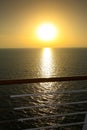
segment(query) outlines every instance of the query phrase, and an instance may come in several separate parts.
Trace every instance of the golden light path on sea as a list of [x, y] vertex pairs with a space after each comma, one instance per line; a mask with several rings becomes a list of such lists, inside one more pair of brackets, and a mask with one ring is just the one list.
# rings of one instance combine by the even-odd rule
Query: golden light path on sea
[[48, 76], [52, 75], [53, 68], [52, 67], [52, 61], [53, 63], [52, 58], [52, 52], [51, 48], [44, 48], [42, 53], [42, 57], [41, 70], [42, 76], [50, 77]]

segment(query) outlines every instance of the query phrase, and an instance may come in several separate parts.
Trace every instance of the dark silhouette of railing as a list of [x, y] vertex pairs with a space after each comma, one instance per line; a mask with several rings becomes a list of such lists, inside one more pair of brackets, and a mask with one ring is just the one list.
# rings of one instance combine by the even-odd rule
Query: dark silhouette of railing
[[[52, 126], [47, 126], [36, 128], [32, 128], [32, 130], [42, 129], [46, 129], [63, 127], [77, 125], [83, 125], [83, 129], [81, 130], [87, 130], [87, 111], [83, 111], [79, 112], [79, 111], [77, 112], [73, 112], [64, 114], [48, 115], [42, 116], [38, 116], [23, 118], [16, 119], [6, 120], [1, 120], [0, 123], [1, 124], [9, 123], [14, 122], [21, 122], [25, 121], [32, 120], [42, 119], [49, 118], [49, 119], [53, 117], [55, 118], [56, 117], [68, 116], [77, 115], [81, 115], [85, 114], [86, 116], [85, 115], [85, 120], [82, 122], [69, 123], [65, 124], [60, 124]], [[71, 77], [58, 77], [46, 78], [42, 78], [26, 79], [20, 79], [4, 80], [0, 80], [0, 85], [8, 85], [21, 84], [38, 83], [51, 82], [55, 82], [72, 81], [82, 81], [87, 80], [87, 76], [75, 76]], [[21, 110], [26, 110], [34, 108], [40, 108], [52, 106], [54, 107], [59, 106], [71, 105], [80, 104], [86, 104], [87, 102], [87, 100], [83, 101], [81, 101], [75, 102], [77, 101], [73, 102], [61, 103], [49, 105], [50, 104], [41, 106], [40, 105], [28, 106], [15, 107], [5, 108], [0, 108], [0, 111], [6, 111], [14, 109], [12, 110], [16, 111]], [[69, 94], [76, 93], [87, 92], [87, 89], [80, 89], [82, 90], [78, 89], [80, 90], [63, 91], [64, 92], [60, 91], [56, 92], [38, 93], [29, 94], [12, 95], [1, 95], [0, 98], [2, 101], [2, 98], [7, 98], [5, 97], [14, 98], [27, 97], [31, 96], [35, 97], [36, 96], [40, 96], [44, 94], [53, 94], [51, 95], [58, 94]], [[31, 128], [29, 129], [25, 129], [27, 130], [31, 130]]]
[[0, 80], [0, 85], [9, 85], [13, 84], [11, 85], [16, 84], [20, 84], [29, 83], [33, 83], [46, 82], [57, 82], [70, 81], [76, 81], [81, 80], [79, 81], [83, 80], [87, 80], [87, 76], [74, 76], [72, 77], [59, 77], [45, 78], [41, 78], [27, 79], [21, 79], [7, 80]]

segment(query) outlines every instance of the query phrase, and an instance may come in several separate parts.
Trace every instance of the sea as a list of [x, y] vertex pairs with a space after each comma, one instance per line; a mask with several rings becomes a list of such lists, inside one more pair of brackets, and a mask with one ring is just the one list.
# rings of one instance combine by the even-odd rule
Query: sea
[[[77, 102], [87, 100], [87, 92], [74, 93], [70, 93], [66, 94], [62, 93], [59, 94], [55, 92], [60, 92], [76, 90], [87, 89], [87, 81], [69, 81], [65, 82], [56, 82], [34, 83], [17, 85], [0, 85], [0, 130], [33, 130], [33, 128], [39, 128], [40, 126], [40, 130], [46, 130], [45, 126], [58, 126], [58, 124], [64, 124], [80, 122], [84, 121], [85, 117], [85, 114], [78, 115], [65, 116], [65, 115], [61, 117], [52, 117], [36, 119], [31, 119], [34, 117], [41, 116], [39, 117], [54, 115], [70, 113], [75, 112], [87, 111], [87, 105], [86, 103], [82, 104], [77, 104], [61, 106], [62, 105], [58, 106], [56, 104], [60, 103]], [[87, 48], [24, 48], [18, 49], [14, 48], [16, 49], [0, 49], [0, 80], [7, 79], [25, 79], [40, 78], [59, 77], [76, 76], [87, 75]], [[73, 125], [75, 126], [71, 126], [63, 127], [65, 126], [50, 128], [50, 130], [82, 130], [83, 125]], [[48, 107], [32, 107], [28, 109], [19, 110], [15, 110], [13, 109], [19, 107], [36, 106], [45, 106], [44, 105]], [[19, 95], [22, 94], [31, 94], [30, 96], [27, 97], [11, 98], [12, 95]], [[19, 120], [25, 118], [32, 118], [28, 120]], [[38, 94], [37, 93], [40, 95], [33, 96], [32, 94]], [[50, 93], [53, 92], [54, 94]]]

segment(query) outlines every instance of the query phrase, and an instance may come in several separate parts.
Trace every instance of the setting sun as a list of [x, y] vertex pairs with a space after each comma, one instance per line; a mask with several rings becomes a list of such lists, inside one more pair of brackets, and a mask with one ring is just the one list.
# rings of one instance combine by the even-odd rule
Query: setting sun
[[57, 32], [56, 27], [53, 25], [49, 23], [45, 23], [41, 25], [37, 28], [36, 33], [37, 36], [40, 40], [45, 41], [50, 41], [54, 39], [55, 39]]

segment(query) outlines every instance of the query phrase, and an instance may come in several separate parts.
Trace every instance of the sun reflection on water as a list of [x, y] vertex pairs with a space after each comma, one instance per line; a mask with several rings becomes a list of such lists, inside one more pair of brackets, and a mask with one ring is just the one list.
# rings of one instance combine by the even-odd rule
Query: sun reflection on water
[[52, 52], [51, 48], [44, 48], [42, 53], [42, 57], [41, 68], [42, 76], [48, 77], [52, 75], [53, 68], [52, 67]]
[[[33, 91], [36, 93], [38, 93], [41, 95], [34, 97], [31, 98], [33, 99], [35, 104], [38, 106], [46, 106], [48, 107], [43, 107], [39, 108], [36, 110], [36, 114], [38, 114], [40, 116], [48, 115], [53, 114], [55, 114], [57, 110], [56, 106], [52, 106], [52, 104], [55, 104], [55, 102], [58, 98], [58, 102], [59, 100], [58, 95], [52, 94], [53, 91], [53, 93], [56, 92], [57, 88], [56, 86], [59, 85], [54, 82], [47, 82], [41, 83], [43, 82], [39, 83], [38, 83], [35, 88], [37, 88]], [[53, 53], [54, 53], [52, 49], [50, 48], [44, 48], [41, 53], [40, 68], [41, 77], [47, 78], [48, 77], [53, 77], [54, 72], [55, 72], [54, 70], [55, 66], [54, 57]], [[56, 120], [57, 119], [50, 119], [52, 120], [46, 119], [43, 121], [44, 120], [40, 120], [40, 124], [41, 122], [44, 126], [49, 125], [54, 125]]]

